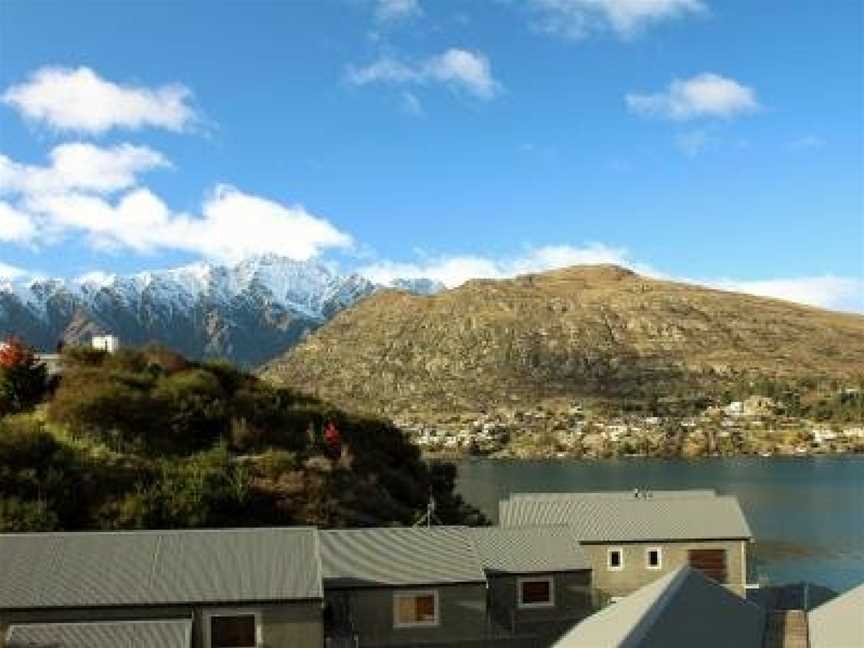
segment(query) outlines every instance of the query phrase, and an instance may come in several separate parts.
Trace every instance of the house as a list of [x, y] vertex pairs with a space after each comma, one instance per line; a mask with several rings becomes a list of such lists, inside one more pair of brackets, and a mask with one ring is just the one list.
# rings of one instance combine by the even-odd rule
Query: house
[[120, 339], [116, 336], [109, 334], [105, 335], [94, 335], [91, 339], [91, 344], [93, 349], [113, 353], [120, 349]]
[[481, 559], [488, 583], [488, 603], [489, 615], [497, 634], [511, 637], [534, 638], [542, 645], [548, 645], [574, 623], [591, 614], [595, 608], [591, 579], [591, 565], [588, 557], [581, 549], [569, 526], [520, 528], [480, 527], [470, 530]]
[[733, 401], [723, 408], [723, 412], [727, 415], [732, 416], [740, 416], [744, 414], [744, 403], [740, 401]]
[[747, 568], [747, 546], [753, 536], [736, 498], [716, 495], [713, 491], [636, 491], [630, 492], [570, 493], [556, 494], [517, 494], [499, 502], [499, 522], [502, 527], [513, 527], [567, 524], [571, 527], [581, 547], [591, 557], [593, 585], [600, 595], [613, 599], [626, 595], [683, 565], [694, 567], [743, 596], [745, 591]]
[[857, 438], [864, 439], [864, 426], [853, 427], [845, 428], [842, 433], [844, 437], [848, 439]]
[[841, 595], [822, 604], [809, 612], [807, 616], [810, 648], [850, 648], [864, 646], [864, 583]]
[[465, 527], [394, 527], [320, 531], [321, 556], [326, 604], [326, 634], [329, 646], [376, 646], [469, 645], [488, 636], [486, 577], [470, 531]]
[[838, 438], [838, 434], [829, 426], [816, 426], [818, 427], [813, 427], [811, 431], [813, 436], [814, 442], [818, 444], [822, 444], [829, 441], [833, 441]]
[[80, 648], [102, 646], [161, 646], [191, 648], [272, 648], [289, 645], [318, 646], [323, 644], [323, 599], [317, 529], [296, 527], [292, 528], [0, 534], [0, 638], [6, 637], [7, 646]]
[[696, 570], [684, 565], [670, 572], [576, 625], [555, 644], [553, 648], [596, 648], [600, 647], [635, 648], [759, 648], [763, 646], [766, 624], [766, 614], [763, 609], [737, 596]]

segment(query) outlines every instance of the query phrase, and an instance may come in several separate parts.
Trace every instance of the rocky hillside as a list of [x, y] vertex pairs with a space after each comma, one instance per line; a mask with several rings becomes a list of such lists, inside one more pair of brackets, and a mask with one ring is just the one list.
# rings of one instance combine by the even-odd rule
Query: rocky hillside
[[272, 380], [309, 391], [345, 406], [397, 415], [426, 412], [483, 412], [505, 405], [524, 408], [543, 400], [589, 396], [624, 397], [679, 393], [715, 386], [749, 375], [792, 377], [853, 376], [864, 369], [864, 316], [836, 313], [781, 301], [646, 278], [617, 266], [580, 266], [507, 280], [474, 280], [457, 289], [421, 297], [394, 291], [382, 291], [340, 314], [283, 357], [266, 365], [261, 372]]
[[[60, 339], [68, 343], [88, 343], [91, 335], [110, 332], [120, 337], [125, 345], [138, 345], [156, 341], [195, 358], [221, 356], [246, 366], [254, 366], [281, 353], [338, 312], [381, 287], [356, 274], [341, 275], [316, 262], [298, 262], [270, 254], [251, 258], [233, 266], [198, 264], [170, 270], [75, 281], [51, 279], [17, 283], [0, 281], [0, 335], [17, 334], [39, 349], [52, 350]], [[424, 292], [437, 290], [441, 285], [423, 280], [393, 282], [399, 288]]]

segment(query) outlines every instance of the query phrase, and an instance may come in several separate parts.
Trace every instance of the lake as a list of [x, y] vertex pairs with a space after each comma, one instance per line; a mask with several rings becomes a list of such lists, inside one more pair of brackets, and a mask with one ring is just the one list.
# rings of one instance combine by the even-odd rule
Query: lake
[[605, 490], [714, 488], [718, 493], [737, 496], [756, 538], [756, 545], [751, 553], [758, 575], [773, 584], [809, 581], [843, 592], [864, 581], [864, 456], [756, 458], [751, 457], [680, 460], [637, 458], [596, 461], [516, 461], [468, 460], [457, 463], [459, 470], [458, 490], [464, 498], [497, 522], [497, 501], [512, 491], [572, 491]]

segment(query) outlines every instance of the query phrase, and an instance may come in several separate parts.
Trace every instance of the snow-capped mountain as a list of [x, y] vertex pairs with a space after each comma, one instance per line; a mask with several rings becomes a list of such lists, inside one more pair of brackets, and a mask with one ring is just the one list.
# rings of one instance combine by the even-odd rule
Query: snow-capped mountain
[[[126, 345], [159, 342], [193, 357], [225, 357], [244, 365], [256, 365], [280, 353], [340, 311], [382, 287], [357, 274], [341, 274], [315, 261], [300, 262], [275, 255], [253, 256], [231, 267], [201, 263], [173, 269], [129, 275], [94, 275], [75, 280], [44, 279], [25, 281], [0, 280], [0, 335], [15, 333], [39, 349], [52, 349], [58, 341], [86, 343], [93, 334], [109, 332], [119, 336]], [[416, 279], [394, 281], [390, 286], [428, 295], [444, 287], [435, 281]]]

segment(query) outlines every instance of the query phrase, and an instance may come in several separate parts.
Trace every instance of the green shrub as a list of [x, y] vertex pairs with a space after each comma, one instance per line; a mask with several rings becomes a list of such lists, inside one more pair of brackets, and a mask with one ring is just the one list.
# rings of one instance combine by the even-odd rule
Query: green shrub
[[59, 528], [59, 521], [57, 515], [50, 509], [44, 500], [21, 500], [14, 498], [0, 498], [0, 532], [28, 532], [51, 531]]

